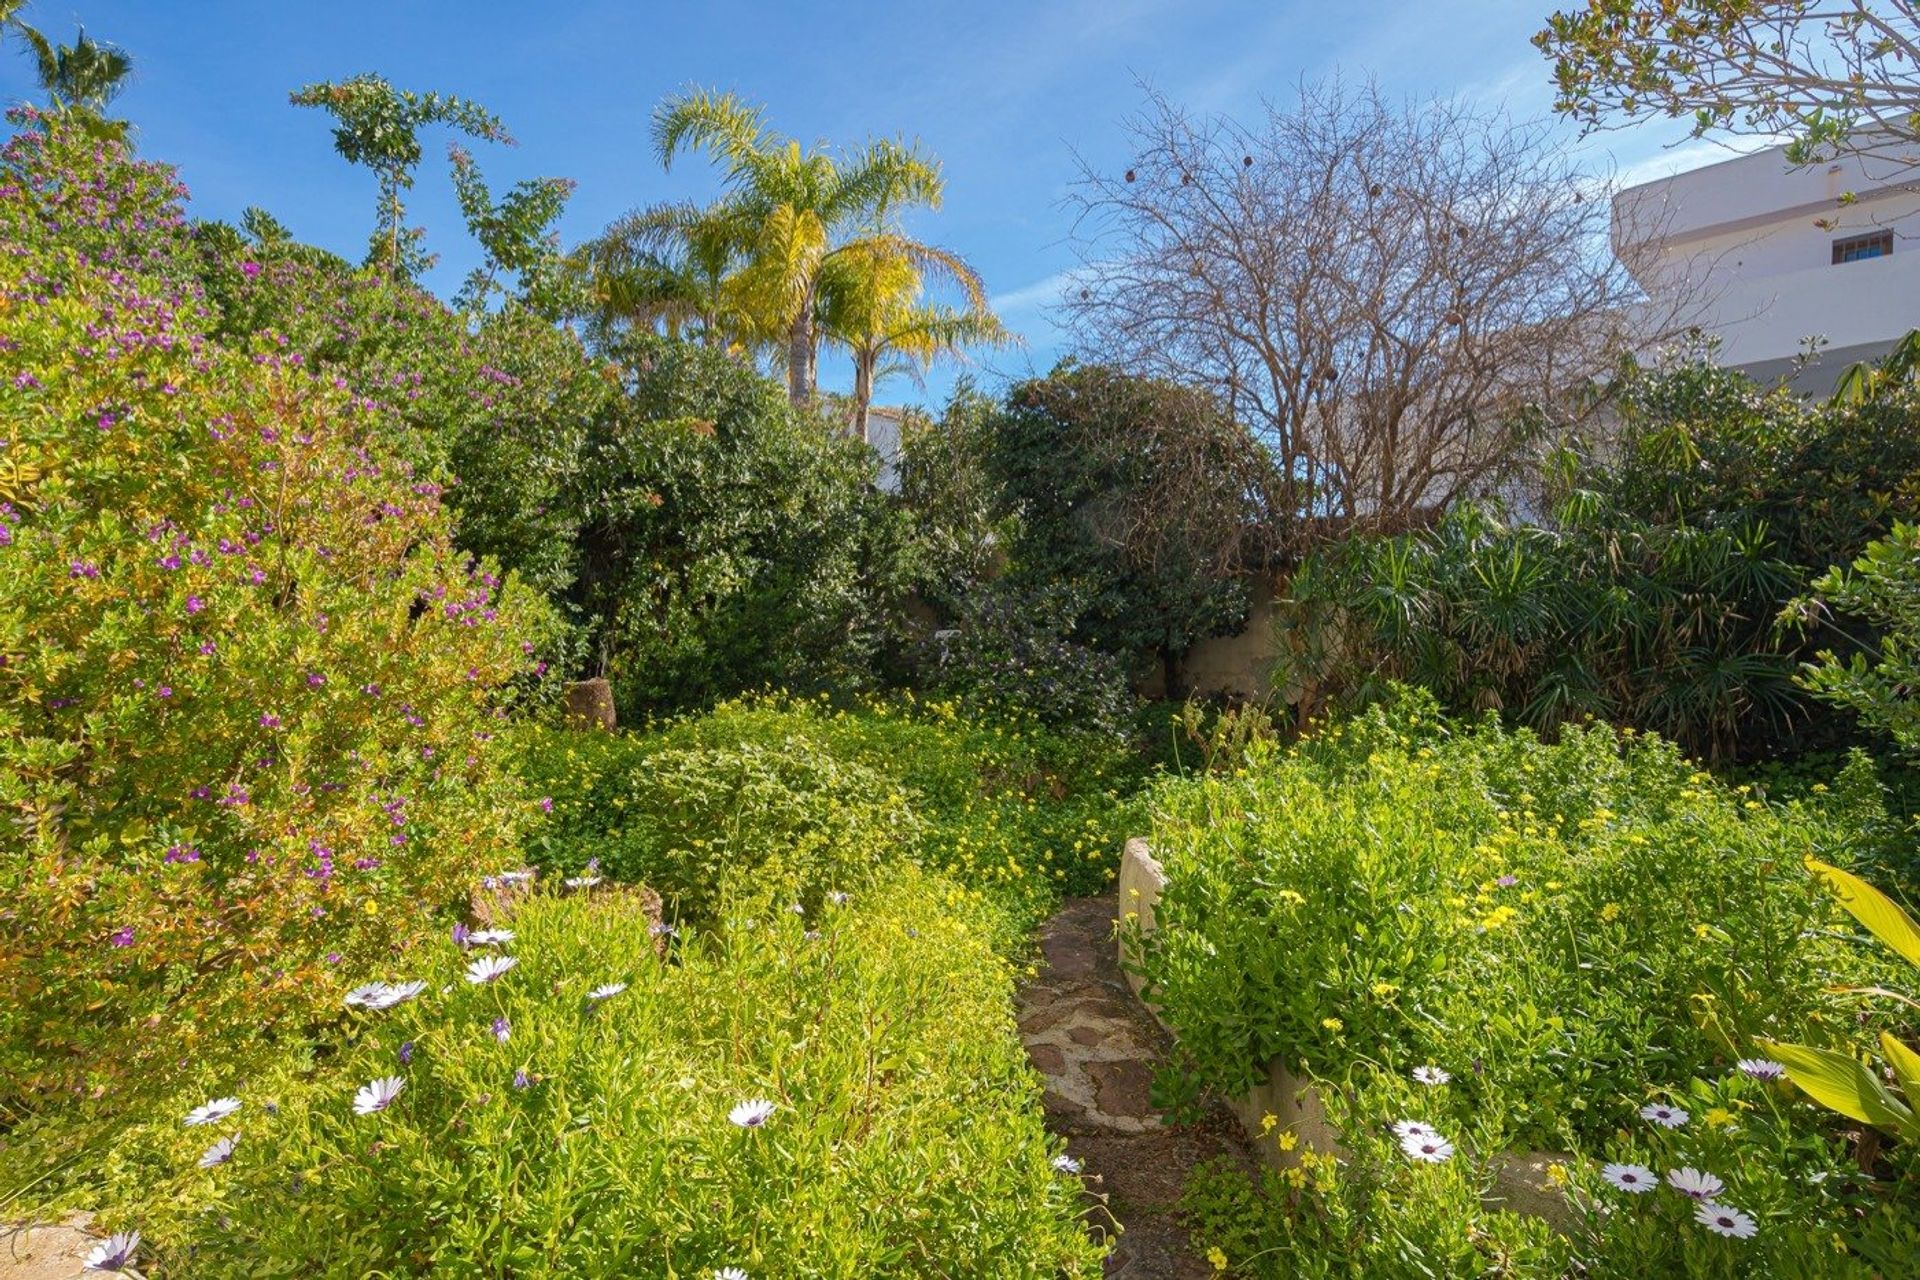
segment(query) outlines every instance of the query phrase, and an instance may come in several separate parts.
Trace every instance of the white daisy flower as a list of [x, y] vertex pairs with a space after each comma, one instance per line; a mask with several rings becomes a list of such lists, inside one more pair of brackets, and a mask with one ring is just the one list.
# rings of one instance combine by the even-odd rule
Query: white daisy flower
[[1079, 1175], [1083, 1170], [1084, 1166], [1081, 1160], [1066, 1154], [1062, 1154], [1052, 1158], [1051, 1167], [1057, 1172], [1070, 1175]]
[[1604, 1166], [1601, 1172], [1604, 1179], [1618, 1190], [1634, 1194], [1641, 1194], [1654, 1190], [1658, 1183], [1658, 1177], [1651, 1169], [1635, 1164], [1608, 1163]]
[[469, 933], [468, 940], [471, 945], [502, 945], [513, 942], [515, 935], [512, 930], [504, 929], [488, 929]]
[[612, 982], [600, 986], [587, 993], [587, 1000], [597, 1003], [609, 999], [627, 990], [627, 984], [623, 982]]
[[1405, 1154], [1416, 1161], [1438, 1163], [1446, 1161], [1455, 1152], [1452, 1142], [1435, 1135], [1410, 1135], [1401, 1138], [1400, 1145]]
[[140, 1234], [136, 1232], [114, 1234], [94, 1247], [83, 1262], [83, 1270], [96, 1272], [119, 1273], [128, 1268], [136, 1254], [140, 1241]]
[[1655, 1103], [1644, 1106], [1638, 1111], [1642, 1118], [1662, 1127], [1672, 1129], [1683, 1126], [1689, 1121], [1689, 1115], [1685, 1110], [1668, 1105]]
[[222, 1097], [210, 1101], [190, 1111], [184, 1120], [184, 1124], [190, 1127], [196, 1127], [220, 1122], [237, 1112], [242, 1105], [239, 1099], [231, 1097]]
[[387, 985], [381, 1002], [377, 1007], [382, 1009], [394, 1007], [415, 998], [424, 992], [427, 985], [424, 981], [414, 980], [406, 982]]
[[198, 1167], [205, 1169], [214, 1168], [227, 1162], [233, 1157], [239, 1138], [237, 1134], [220, 1139], [205, 1151], [198, 1160]]
[[1751, 1078], [1765, 1082], [1769, 1082], [1781, 1078], [1785, 1073], [1784, 1065], [1776, 1061], [1760, 1058], [1742, 1058], [1736, 1063], [1736, 1067]]
[[374, 1008], [379, 999], [387, 989], [386, 984], [381, 982], [373, 982], [360, 985], [348, 992], [344, 999], [344, 1004], [349, 1007], [357, 1007]]
[[509, 956], [489, 955], [477, 959], [470, 963], [465, 972], [466, 981], [473, 984], [483, 984], [493, 982], [517, 966], [517, 960]]
[[1689, 1167], [1684, 1167], [1667, 1172], [1666, 1179], [1669, 1185], [1682, 1194], [1698, 1201], [1709, 1202], [1724, 1189], [1724, 1184], [1717, 1176]]
[[772, 1102], [761, 1099], [752, 1099], [740, 1103], [730, 1110], [729, 1121], [740, 1128], [756, 1129], [762, 1126], [770, 1119], [777, 1107]]
[[565, 879], [564, 883], [567, 888], [574, 889], [589, 889], [599, 884], [602, 878], [597, 875], [589, 875], [585, 876], [573, 877]]
[[397, 1075], [377, 1079], [361, 1087], [356, 1094], [353, 1107], [356, 1114], [367, 1115], [383, 1111], [389, 1107], [405, 1087], [405, 1080]]
[[1415, 1067], [1412, 1071], [1412, 1077], [1415, 1081], [1424, 1085], [1433, 1086], [1443, 1085], [1449, 1082], [1451, 1078], [1450, 1073], [1440, 1067], [1429, 1065]]
[[1437, 1137], [1437, 1131], [1423, 1122], [1412, 1120], [1399, 1120], [1392, 1124], [1391, 1129], [1395, 1136], [1403, 1140], [1412, 1137]]
[[499, 873], [498, 878], [503, 884], [512, 885], [518, 885], [531, 882], [535, 877], [536, 872], [530, 868]]
[[741, 1268], [728, 1266], [716, 1269], [712, 1274], [712, 1280], [749, 1280], [748, 1272]]
[[844, 906], [849, 900], [849, 894], [843, 891], [833, 891], [827, 894], [828, 901], [835, 906]]
[[1708, 1202], [1696, 1206], [1695, 1220], [1720, 1236], [1742, 1239], [1753, 1238], [1758, 1232], [1757, 1224], [1749, 1215], [1729, 1206]]

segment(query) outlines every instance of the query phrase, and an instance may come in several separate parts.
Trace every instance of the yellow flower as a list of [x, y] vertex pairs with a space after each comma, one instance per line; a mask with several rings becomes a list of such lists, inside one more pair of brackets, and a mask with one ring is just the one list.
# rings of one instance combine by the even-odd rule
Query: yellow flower
[[1278, 1124], [1278, 1118], [1272, 1112], [1264, 1113], [1261, 1119], [1261, 1131], [1263, 1135], [1271, 1132], [1274, 1127]]
[[1377, 981], [1371, 985], [1372, 994], [1377, 998], [1385, 998], [1398, 990], [1397, 985], [1386, 981]]
[[1603, 922], [1611, 922], [1617, 919], [1621, 913], [1621, 906], [1615, 902], [1608, 902], [1601, 908], [1599, 915]]
[[1303, 1167], [1291, 1167], [1284, 1171], [1284, 1176], [1290, 1185], [1295, 1189], [1305, 1188], [1306, 1174]]
[[1289, 1130], [1282, 1133], [1277, 1141], [1280, 1151], [1287, 1152], [1294, 1150], [1298, 1143], [1298, 1137], [1293, 1131]]
[[1228, 1261], [1222, 1250], [1217, 1246], [1212, 1246], [1207, 1253], [1207, 1259], [1216, 1271], [1225, 1271], [1228, 1265]]
[[1326, 1017], [1321, 1020], [1321, 1025], [1326, 1029], [1335, 1032], [1343, 1030], [1344, 1024], [1338, 1017]]
[[1563, 1163], [1556, 1161], [1549, 1164], [1546, 1170], [1546, 1175], [1549, 1181], [1558, 1186], [1565, 1186], [1569, 1180], [1568, 1170]]
[[1724, 1127], [1734, 1124], [1735, 1116], [1725, 1108], [1716, 1106], [1707, 1111], [1704, 1118], [1707, 1124], [1712, 1127]]

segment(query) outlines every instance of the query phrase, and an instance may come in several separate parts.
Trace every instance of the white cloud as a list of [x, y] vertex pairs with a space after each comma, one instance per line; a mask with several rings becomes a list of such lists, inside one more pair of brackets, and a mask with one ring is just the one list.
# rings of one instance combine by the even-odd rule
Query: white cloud
[[1035, 313], [1056, 304], [1062, 299], [1066, 291], [1078, 278], [1077, 268], [1055, 273], [1035, 282], [990, 297], [989, 305], [1003, 320], [1010, 316]]

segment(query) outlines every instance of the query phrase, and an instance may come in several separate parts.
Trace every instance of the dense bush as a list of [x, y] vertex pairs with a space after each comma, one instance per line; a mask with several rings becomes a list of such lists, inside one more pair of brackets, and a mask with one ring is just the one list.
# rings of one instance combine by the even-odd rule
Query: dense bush
[[[1165, 782], [1154, 791], [1153, 842], [1170, 880], [1144, 948], [1146, 977], [1198, 1081], [1238, 1092], [1276, 1059], [1328, 1083], [1354, 1163], [1325, 1171], [1325, 1202], [1284, 1197], [1287, 1237], [1311, 1253], [1318, 1221], [1365, 1220], [1386, 1251], [1363, 1255], [1385, 1269], [1399, 1244], [1384, 1224], [1413, 1231], [1433, 1182], [1393, 1152], [1389, 1121], [1411, 1117], [1438, 1127], [1471, 1166], [1453, 1197], [1510, 1147], [1575, 1151], [1566, 1173], [1577, 1182], [1594, 1174], [1586, 1159], [1650, 1161], [1654, 1144], [1707, 1143], [1711, 1149], [1657, 1153], [1657, 1167], [1706, 1159], [1767, 1231], [1803, 1220], [1809, 1233], [1763, 1257], [1832, 1257], [1837, 1275], [1858, 1272], [1831, 1232], [1859, 1226], [1856, 1213], [1914, 1196], [1920, 1171], [1909, 1158], [1825, 1185], [1849, 1154], [1818, 1111], [1728, 1071], [1762, 1036], [1845, 1046], [1857, 1011], [1826, 994], [1828, 985], [1875, 985], [1888, 975], [1883, 958], [1853, 944], [1832, 904], [1800, 867], [1805, 856], [1846, 864], [1868, 837], [1809, 808], [1771, 807], [1688, 766], [1669, 743], [1600, 726], [1567, 728], [1554, 746], [1492, 724], [1451, 726], [1420, 696], [1324, 731], [1279, 754], [1256, 752], [1240, 771]], [[1633, 1236], [1617, 1206], [1596, 1225], [1622, 1264], [1679, 1237], [1652, 1227]], [[1730, 1133], [1655, 1134], [1640, 1108], [1670, 1101]], [[1471, 1241], [1448, 1223], [1445, 1206], [1430, 1206], [1435, 1265]], [[1433, 1065], [1451, 1074], [1445, 1086], [1414, 1083], [1409, 1073]], [[1412, 1180], [1424, 1189], [1403, 1210], [1398, 1190]], [[1900, 1029], [1884, 1010], [1859, 1017]]]
[[718, 350], [645, 336], [616, 352], [626, 380], [624, 404], [592, 435], [585, 463], [580, 606], [596, 625], [601, 657], [626, 713], [696, 707], [774, 682], [796, 688], [865, 683], [902, 589], [893, 566], [900, 535], [893, 512], [872, 484], [874, 462], [866, 448], [793, 409], [776, 385]]
[[938, 632], [928, 641], [931, 651], [922, 665], [922, 682], [980, 715], [1028, 715], [1053, 728], [1118, 738], [1128, 732], [1134, 705], [1125, 659], [1070, 639], [1076, 607], [1068, 591], [1023, 592], [1007, 584], [997, 583], [978, 588], [964, 599], [951, 627]]
[[671, 721], [643, 734], [584, 735], [537, 730], [523, 735], [521, 757], [531, 790], [551, 798], [551, 815], [529, 835], [529, 851], [546, 867], [570, 873], [596, 854], [608, 873], [655, 887], [673, 904], [699, 912], [710, 906], [715, 885], [792, 867], [807, 899], [854, 882], [880, 860], [911, 859], [993, 895], [1029, 922], [1062, 894], [1098, 893], [1111, 876], [1114, 850], [1127, 833], [1138, 772], [1122, 746], [1078, 735], [1065, 737], [1017, 722], [974, 720], [950, 702], [872, 701], [838, 709], [823, 701], [777, 697], [722, 704], [708, 714]]
[[1662, 733], [1701, 754], [1750, 757], [1834, 743], [1841, 734], [1794, 680], [1799, 664], [1823, 644], [1851, 648], [1847, 625], [1801, 637], [1781, 633], [1777, 616], [1827, 566], [1848, 561], [1920, 504], [1919, 391], [1909, 379], [1874, 382], [1870, 394], [1812, 407], [1786, 391], [1762, 392], [1736, 373], [1694, 366], [1633, 376], [1621, 385], [1616, 433], [1559, 458], [1536, 523], [1504, 524], [1482, 509], [1463, 508], [1431, 530], [1341, 543], [1307, 561], [1290, 591], [1298, 678], [1334, 694], [1366, 694], [1383, 679], [1421, 683], [1455, 711], [1500, 710], [1510, 721], [1543, 729], [1594, 715]]
[[[1011, 969], [994, 953], [992, 908], [937, 879], [897, 869], [842, 906], [829, 901], [802, 917], [787, 910], [790, 889], [771, 883], [732, 904], [724, 924], [673, 939], [670, 960], [659, 957], [640, 898], [612, 890], [555, 899], [537, 894], [511, 916], [513, 969], [489, 984], [463, 980], [463, 969], [492, 948], [438, 950], [354, 967], [354, 979], [419, 979], [426, 991], [398, 1008], [356, 1015], [341, 1052], [314, 1066], [242, 1081], [208, 1070], [181, 1108], [230, 1094], [241, 1108], [228, 1124], [183, 1130], [175, 1114], [128, 1132], [110, 1158], [119, 1177], [151, 1189], [130, 1220], [155, 1243], [164, 1273], [214, 1277], [470, 1274], [541, 1276], [715, 1275], [726, 1266], [756, 1277], [922, 1276], [946, 1272], [1041, 1279], [1098, 1274], [1098, 1251], [1082, 1230], [1079, 1180], [1058, 1173], [1010, 1012]], [[404, 1083], [386, 1110], [356, 1115], [356, 1091], [387, 1076]], [[196, 1170], [201, 1150], [227, 1134], [240, 1138], [229, 1163]], [[756, 1098], [773, 1104], [762, 1125], [746, 1128], [729, 1113]]]
[[509, 685], [530, 668], [543, 614], [529, 593], [455, 551], [437, 491], [384, 451], [354, 400], [287, 362], [237, 355], [207, 341], [197, 298], [168, 270], [144, 275], [146, 236], [165, 250], [179, 234], [177, 187], [167, 169], [130, 162], [118, 145], [30, 124], [8, 147], [0, 210], [0, 287], [9, 315], [0, 372], [6, 471], [0, 566], [0, 789], [13, 833], [0, 868], [0, 973], [9, 996], [0, 1012], [0, 1105], [14, 1108], [57, 1092], [111, 1093], [201, 1056], [220, 1057], [337, 1002], [341, 969], [403, 948], [470, 870], [507, 854], [523, 807], [492, 740]]
[[1864, 724], [1889, 736], [1909, 757], [1920, 753], [1920, 704], [1912, 695], [1920, 676], [1920, 548], [1920, 526], [1902, 522], [1885, 538], [1871, 544], [1849, 565], [1837, 565], [1812, 585], [1822, 598], [1819, 607], [1859, 621], [1872, 629], [1872, 643], [1844, 658], [1832, 649], [1823, 650], [1804, 670], [1803, 682], [1816, 696], [1854, 712]]

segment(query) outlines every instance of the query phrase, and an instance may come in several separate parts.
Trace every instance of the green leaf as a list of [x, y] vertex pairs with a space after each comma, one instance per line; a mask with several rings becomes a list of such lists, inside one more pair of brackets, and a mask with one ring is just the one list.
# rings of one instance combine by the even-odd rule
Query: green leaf
[[1920, 1100], [1920, 1052], [1916, 1052], [1884, 1030], [1880, 1036], [1881, 1047], [1899, 1082], [1903, 1093], [1910, 1103]]
[[1853, 1119], [1892, 1131], [1908, 1139], [1920, 1138], [1920, 1121], [1859, 1061], [1834, 1051], [1760, 1040], [1761, 1048], [1786, 1067], [1789, 1078], [1818, 1103]]
[[1831, 889], [1840, 904], [1874, 935], [1913, 965], [1920, 966], [1920, 928], [1887, 896], [1863, 880], [1828, 864], [1809, 858], [1806, 864], [1811, 872]]

